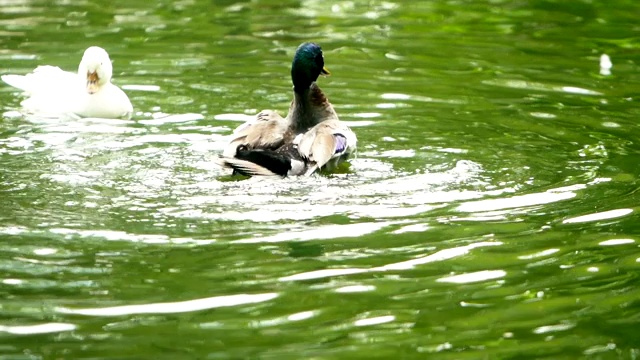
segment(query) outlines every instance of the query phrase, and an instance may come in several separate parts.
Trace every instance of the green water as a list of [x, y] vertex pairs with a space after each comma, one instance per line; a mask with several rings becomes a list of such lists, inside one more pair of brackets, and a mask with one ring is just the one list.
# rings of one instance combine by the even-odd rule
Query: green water
[[[7, 86], [0, 86], [0, 314], [0, 359], [423, 359], [636, 359], [640, 357], [640, 249], [638, 156], [640, 3], [636, 1], [264, 1], [94, 2], [0, 1], [0, 73], [27, 73], [40, 64], [53, 64], [74, 71], [85, 48], [96, 44], [108, 50], [114, 63], [114, 83], [124, 87], [136, 109], [132, 121], [42, 119], [18, 115], [21, 94]], [[311, 40], [321, 44], [331, 76], [319, 80], [342, 119], [349, 122], [358, 136], [359, 155], [340, 173], [307, 179], [231, 180], [211, 163], [242, 116], [270, 108], [285, 113], [291, 97], [289, 67], [296, 45]], [[599, 75], [599, 56], [606, 52], [614, 63], [610, 76]]]

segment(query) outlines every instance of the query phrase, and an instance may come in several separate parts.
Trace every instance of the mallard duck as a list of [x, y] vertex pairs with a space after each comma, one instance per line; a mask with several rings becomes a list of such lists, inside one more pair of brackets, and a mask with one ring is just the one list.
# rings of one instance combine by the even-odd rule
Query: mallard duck
[[24, 91], [28, 97], [20, 103], [28, 112], [46, 115], [74, 114], [80, 117], [115, 118], [130, 118], [133, 111], [132, 105], [126, 94], [119, 88], [111, 83], [113, 69], [108, 53], [102, 48], [93, 45], [85, 51], [76, 73], [64, 71], [58, 67], [46, 65], [37, 67], [32, 73], [25, 75], [2, 75], [2, 80], [8, 84]]
[[324, 66], [324, 60], [321, 47], [314, 43], [303, 43], [296, 49], [291, 70], [294, 96], [287, 115], [284, 119], [276, 111], [264, 110], [257, 114], [255, 118], [236, 128], [232, 135], [229, 143], [217, 163], [224, 167], [233, 169], [235, 173], [251, 176], [308, 176], [320, 169], [332, 169], [356, 150], [357, 136], [339, 118], [331, 104], [316, 82], [320, 75], [330, 75], [329, 71]]

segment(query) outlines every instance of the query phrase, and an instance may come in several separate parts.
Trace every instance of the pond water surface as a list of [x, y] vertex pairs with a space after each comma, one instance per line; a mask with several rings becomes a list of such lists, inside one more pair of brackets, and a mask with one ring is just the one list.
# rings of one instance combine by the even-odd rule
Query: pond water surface
[[[94, 45], [105, 47], [114, 62], [114, 82], [126, 90], [136, 110], [131, 120], [55, 119], [19, 115], [21, 93], [3, 84], [0, 91], [0, 359], [313, 359], [364, 358], [503, 359], [546, 358], [637, 359], [640, 355], [640, 262], [639, 101], [640, 2], [634, 1], [277, 1], [122, 1], [98, 2], [0, 0], [0, 73], [27, 73], [40, 64], [52, 64], [74, 72], [85, 48]], [[343, 119], [358, 135], [358, 156], [337, 173], [301, 179], [242, 179], [229, 177], [212, 164], [233, 127], [263, 108], [286, 113], [291, 96], [289, 69], [294, 49], [303, 41], [319, 42], [332, 75], [318, 81]], [[613, 60], [611, 75], [600, 75], [599, 60], [605, 52]]]

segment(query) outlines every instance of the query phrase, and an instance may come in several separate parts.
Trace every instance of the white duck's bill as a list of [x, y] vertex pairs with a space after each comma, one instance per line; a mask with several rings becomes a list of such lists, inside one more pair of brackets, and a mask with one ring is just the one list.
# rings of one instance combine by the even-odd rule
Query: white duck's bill
[[97, 92], [99, 87], [99, 80], [100, 80], [98, 75], [95, 71], [93, 72], [88, 72], [87, 75], [87, 91], [89, 94], [93, 94]]

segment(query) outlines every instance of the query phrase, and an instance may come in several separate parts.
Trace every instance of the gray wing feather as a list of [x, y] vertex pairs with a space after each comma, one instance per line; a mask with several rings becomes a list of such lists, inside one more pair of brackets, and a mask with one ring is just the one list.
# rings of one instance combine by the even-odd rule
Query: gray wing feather
[[[310, 130], [299, 138], [298, 149], [301, 156], [317, 164], [317, 167], [321, 168], [333, 158], [338, 157], [351, 150], [355, 145], [355, 135], [345, 124], [338, 120], [327, 120], [315, 126]], [[347, 139], [347, 145], [343, 152], [336, 153], [336, 134], [344, 135]]]
[[289, 127], [287, 119], [280, 116], [277, 112], [269, 110], [264, 110], [256, 115], [255, 119], [249, 121], [241, 125], [233, 131], [231, 140], [223, 152], [224, 157], [231, 157], [235, 156], [236, 150], [239, 145], [245, 145], [251, 148], [275, 148], [280, 146], [284, 141], [285, 134]]

